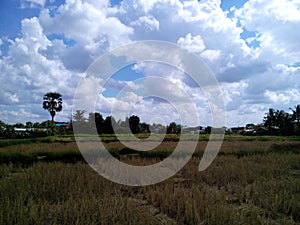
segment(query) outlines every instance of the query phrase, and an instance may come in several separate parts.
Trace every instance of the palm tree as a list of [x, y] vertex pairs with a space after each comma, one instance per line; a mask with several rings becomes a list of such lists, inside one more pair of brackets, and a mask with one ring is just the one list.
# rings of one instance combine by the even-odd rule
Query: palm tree
[[297, 133], [300, 134], [300, 105], [296, 105], [298, 106], [294, 106], [294, 109], [292, 108], [289, 109], [292, 110], [293, 114], [292, 115], [293, 120], [296, 122], [297, 129]]
[[300, 105], [296, 105], [298, 106], [294, 106], [294, 109], [290, 108], [291, 111], [292, 109], [293, 114], [293, 118], [299, 125], [300, 121]]
[[62, 98], [61, 94], [54, 92], [50, 92], [46, 94], [45, 93], [43, 100], [43, 107], [44, 109], [49, 111], [52, 119], [52, 125], [51, 129], [52, 137], [54, 134], [53, 128], [54, 124], [54, 118], [56, 114], [56, 112], [60, 112], [62, 109]]
[[269, 129], [271, 126], [275, 126], [276, 124], [276, 113], [274, 109], [270, 108], [268, 113], [266, 113], [266, 115], [263, 120], [264, 122], [264, 126], [268, 127]]

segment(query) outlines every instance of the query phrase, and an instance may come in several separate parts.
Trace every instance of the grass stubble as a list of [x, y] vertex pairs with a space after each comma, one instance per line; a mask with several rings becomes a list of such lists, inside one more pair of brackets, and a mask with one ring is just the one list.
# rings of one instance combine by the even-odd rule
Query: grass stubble
[[[21, 144], [0, 148], [0, 154], [1, 161], [0, 168], [0, 224], [139, 224], [300, 224], [300, 149], [299, 142], [295, 141], [284, 142], [275, 140], [269, 141], [261, 141], [257, 140], [245, 141], [225, 141], [219, 154], [211, 166], [203, 172], [197, 172], [201, 154], [205, 147], [206, 141], [200, 141], [195, 155], [181, 171], [171, 178], [161, 183], [144, 187], [130, 187], [114, 183], [100, 176], [82, 160], [70, 156], [80, 154], [74, 142], [60, 142]], [[172, 151], [176, 146], [176, 142], [165, 142], [156, 149], [156, 154], [149, 154], [143, 157], [138, 154], [123, 154], [119, 159], [129, 164], [138, 165], [147, 165], [155, 163], [162, 159], [158, 155], [168, 156], [165, 152]], [[114, 152], [124, 150], [124, 146], [117, 142], [109, 142], [105, 145]], [[28, 161], [23, 162], [25, 156]]]

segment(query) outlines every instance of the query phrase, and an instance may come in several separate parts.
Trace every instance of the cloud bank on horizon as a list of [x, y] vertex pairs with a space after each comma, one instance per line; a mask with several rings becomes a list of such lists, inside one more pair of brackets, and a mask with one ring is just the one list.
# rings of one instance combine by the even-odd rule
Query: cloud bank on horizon
[[[211, 68], [220, 84], [224, 97], [227, 113], [227, 126], [245, 125], [247, 123], [260, 123], [268, 108], [282, 109], [287, 110], [300, 102], [300, 0], [273, 0], [267, 1], [255, 0], [241, 1], [217, 0], [186, 1], [174, 0], [125, 0], [121, 1], [67, 0], [21, 0], [17, 2], [1, 1], [0, 36], [0, 77], [1, 81], [0, 106], [0, 120], [10, 123], [48, 120], [50, 115], [41, 108], [43, 94], [53, 90], [62, 94], [64, 103], [62, 112], [57, 114], [56, 120], [65, 121], [71, 119], [71, 109], [75, 90], [82, 75], [89, 65], [105, 52], [130, 42], [144, 40], [161, 40], [175, 43], [198, 55]], [[199, 112], [201, 124], [209, 126], [209, 107], [201, 91], [182, 73], [166, 66], [140, 62], [119, 72], [117, 76], [109, 82], [106, 93], [100, 94], [97, 111], [108, 114], [112, 104], [117, 101], [114, 91], [119, 90], [126, 85], [134, 85], [133, 81], [135, 77], [158, 75], [171, 81], [190, 95]], [[172, 106], [159, 99], [139, 99], [139, 103], [133, 110], [143, 121], [151, 122], [153, 114], [167, 123], [177, 119], [177, 115]], [[175, 96], [181, 93], [177, 91], [172, 92], [168, 85], [155, 85], [158, 92], [169, 92]], [[119, 101], [120, 107], [126, 108], [126, 104]], [[138, 96], [131, 96], [131, 99], [138, 99]]]

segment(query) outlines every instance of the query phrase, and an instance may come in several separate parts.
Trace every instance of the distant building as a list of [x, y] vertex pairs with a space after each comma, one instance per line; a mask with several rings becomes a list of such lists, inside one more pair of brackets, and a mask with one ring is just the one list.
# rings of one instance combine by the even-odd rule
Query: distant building
[[55, 123], [55, 127], [65, 128], [66, 129], [70, 129], [70, 123], [64, 122], [57, 122], [59, 123]]
[[269, 126], [271, 127], [266, 128], [268, 127], [262, 127], [258, 129], [257, 128], [256, 134], [259, 135], [278, 135], [279, 133], [279, 127], [275, 126]]
[[190, 127], [182, 128], [182, 133], [187, 134], [204, 134], [205, 132], [205, 131], [204, 127], [200, 126], [195, 126], [197, 127]]

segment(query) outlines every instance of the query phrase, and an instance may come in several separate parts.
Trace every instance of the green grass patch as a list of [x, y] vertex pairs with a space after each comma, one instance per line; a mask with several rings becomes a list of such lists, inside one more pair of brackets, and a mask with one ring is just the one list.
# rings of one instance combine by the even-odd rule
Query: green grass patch
[[280, 153], [291, 153], [300, 154], [300, 143], [295, 143], [289, 142], [291, 143], [276, 143], [272, 144], [268, 150], [269, 152]]
[[48, 143], [59, 142], [63, 143], [74, 142], [76, 138], [72, 137], [65, 137], [53, 136], [49, 136], [47, 137], [36, 138], [22, 139], [4, 139], [0, 140], [0, 147], [4, 147], [18, 145], [22, 144], [41, 143]]

